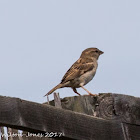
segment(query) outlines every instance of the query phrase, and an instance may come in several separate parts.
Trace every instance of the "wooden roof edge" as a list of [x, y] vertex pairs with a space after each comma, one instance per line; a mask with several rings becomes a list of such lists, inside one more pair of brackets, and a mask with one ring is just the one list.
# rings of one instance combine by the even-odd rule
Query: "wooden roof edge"
[[85, 140], [86, 139], [96, 139], [100, 137], [100, 139], [110, 139], [111, 136], [112, 138], [112, 139], [116, 140], [116, 138], [121, 140], [123, 137], [122, 126], [120, 122], [112, 120], [108, 121], [109, 120], [100, 119], [86, 115], [66, 110], [53, 107], [49, 105], [45, 105], [28, 101], [17, 98], [8, 97], [0, 96], [0, 124], [6, 126], [13, 128], [31, 132], [41, 132], [39, 133], [53, 132], [62, 133], [64, 137], [75, 139]]

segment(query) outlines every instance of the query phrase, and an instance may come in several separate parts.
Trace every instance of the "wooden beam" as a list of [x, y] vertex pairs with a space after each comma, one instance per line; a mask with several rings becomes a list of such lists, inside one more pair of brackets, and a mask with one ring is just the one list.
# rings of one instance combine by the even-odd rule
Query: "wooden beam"
[[135, 98], [137, 97], [132, 96], [117, 94], [113, 94], [112, 97], [113, 95], [114, 103], [114, 108], [116, 115], [120, 117], [121, 121], [124, 122], [132, 124], [140, 125], [140, 98]]
[[[140, 98], [138, 98], [131, 96], [119, 94], [105, 93], [107, 94], [99, 94], [96, 98], [92, 96], [83, 96], [65, 97], [65, 98], [61, 100], [63, 110], [64, 109], [71, 110], [77, 112], [90, 115], [95, 117], [99, 117], [107, 120], [118, 121], [122, 124], [122, 127], [125, 139], [126, 140], [136, 139], [136, 140], [140, 139], [140, 132], [139, 134], [140, 126]], [[51, 105], [54, 105], [54, 101], [50, 101]]]
[[113, 94], [110, 93], [106, 94], [102, 94], [98, 97], [97, 102], [98, 105], [95, 110], [97, 118], [98, 117], [99, 117], [110, 120], [117, 120], [121, 122], [126, 123], [137, 125], [140, 125], [140, 98], [138, 98], [131, 96], [119, 94]]
[[52, 132], [63, 133], [63, 137], [80, 140], [98, 140], [105, 140], [103, 139], [112, 140], [124, 140], [121, 123], [117, 121], [110, 121], [89, 116], [62, 109], [56, 108], [52, 106], [48, 105], [44, 105], [19, 99], [20, 98], [13, 98], [0, 96], [0, 125], [22, 130], [32, 132], [41, 133]]
[[59, 93], [56, 93], [55, 91], [54, 95], [54, 99], [55, 107], [60, 108], [62, 108], [61, 104], [61, 100], [59, 96]]

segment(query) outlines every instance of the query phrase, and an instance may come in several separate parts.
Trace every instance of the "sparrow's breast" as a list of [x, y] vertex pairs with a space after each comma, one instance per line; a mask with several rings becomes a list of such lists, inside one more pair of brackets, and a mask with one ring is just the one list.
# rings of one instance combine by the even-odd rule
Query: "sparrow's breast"
[[95, 75], [96, 71], [98, 65], [97, 62], [94, 62], [94, 66], [92, 70], [86, 72], [80, 76], [70, 81], [70, 84], [66, 87], [71, 87], [78, 88], [85, 85], [92, 80]]
[[82, 86], [85, 85], [92, 80], [95, 75], [97, 67], [94, 67], [93, 69], [89, 71], [82, 75], [79, 79], [81, 82], [80, 86], [81, 84]]

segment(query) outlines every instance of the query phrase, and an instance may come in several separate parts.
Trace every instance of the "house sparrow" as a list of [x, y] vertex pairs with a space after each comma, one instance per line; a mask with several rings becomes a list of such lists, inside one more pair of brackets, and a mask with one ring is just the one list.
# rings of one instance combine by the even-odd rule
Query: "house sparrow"
[[97, 67], [98, 65], [97, 61], [100, 55], [104, 53], [103, 52], [96, 48], [86, 48], [82, 53], [80, 57], [70, 68], [66, 73], [59, 84], [49, 91], [49, 92], [44, 96], [49, 95], [57, 89], [65, 87], [71, 87], [76, 94], [81, 95], [77, 92], [76, 88], [78, 88], [80, 87], [84, 89], [89, 95], [93, 95], [93, 96], [95, 95], [90, 92], [84, 87], [83, 86], [85, 85], [92, 80], [96, 72]]

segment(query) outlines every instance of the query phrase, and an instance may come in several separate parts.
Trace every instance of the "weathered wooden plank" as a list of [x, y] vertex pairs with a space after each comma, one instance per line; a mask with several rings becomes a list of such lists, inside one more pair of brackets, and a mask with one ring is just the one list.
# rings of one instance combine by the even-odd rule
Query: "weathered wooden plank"
[[31, 132], [44, 132], [42, 133], [49, 132], [58, 132], [63, 133], [64, 137], [80, 140], [105, 140], [103, 139], [112, 140], [124, 140], [124, 137], [122, 132], [122, 128], [120, 123], [116, 121], [109, 121], [101, 119], [99, 119], [86, 115], [81, 114], [66, 110], [53, 107], [49, 105], [44, 105], [37, 103], [27, 101], [16, 98], [13, 98], [0, 96], [0, 125], [7, 126], [11, 127], [12, 128], [23, 130]]
[[[13, 140], [12, 134], [13, 132], [12, 133], [12, 128], [7, 128], [8, 134], [9, 135], [8, 140]], [[14, 138], [17, 140], [17, 137]]]
[[118, 94], [114, 94], [112, 95], [114, 99], [114, 106], [115, 114], [120, 117], [121, 121], [124, 122], [132, 124], [140, 125], [140, 98], [138, 98], [131, 96], [124, 95]]
[[1, 140], [6, 140], [5, 136], [4, 133], [5, 135], [4, 131], [4, 127], [0, 127], [1, 133]]
[[[86, 114], [91, 115], [98, 117], [103, 118], [107, 120], [112, 120], [121, 122], [125, 140], [139, 140], [140, 138], [140, 98], [137, 98], [132, 96], [117, 94], [107, 93], [109, 94], [99, 94], [96, 99], [91, 96], [67, 97], [61, 100], [63, 109], [66, 109], [74, 111], [79, 112]], [[54, 104], [52, 103], [51, 103], [52, 105]]]
[[123, 125], [125, 133], [126, 140], [140, 140], [140, 125], [135, 125], [124, 123], [123, 124]]
[[99, 117], [110, 120], [120, 120], [118, 121], [132, 124], [140, 125], [140, 98], [138, 98], [131, 96], [118, 94], [114, 94], [108, 93], [110, 94], [100, 94], [102, 95], [98, 96], [97, 103], [98, 105], [95, 110], [96, 112], [96, 116]]
[[55, 107], [60, 108], [62, 108], [61, 104], [61, 100], [59, 96], [59, 93], [56, 93], [55, 91], [54, 95], [54, 99]]
[[100, 94], [97, 99], [97, 104], [96, 102], [97, 106], [95, 108], [95, 112], [96, 112], [95, 116], [98, 117], [103, 118], [109, 120], [120, 120], [120, 116], [118, 115], [116, 115], [114, 105], [114, 101], [113, 94], [109, 93], [107, 94]]
[[[63, 109], [70, 110], [75, 112], [79, 112], [80, 113], [89, 115], [93, 116], [95, 107], [96, 106], [97, 98], [92, 96], [84, 95], [86, 96], [80, 96], [66, 97], [62, 99], [61, 100], [61, 104]], [[51, 101], [50, 100], [50, 105], [55, 106], [54, 101], [55, 100]]]

